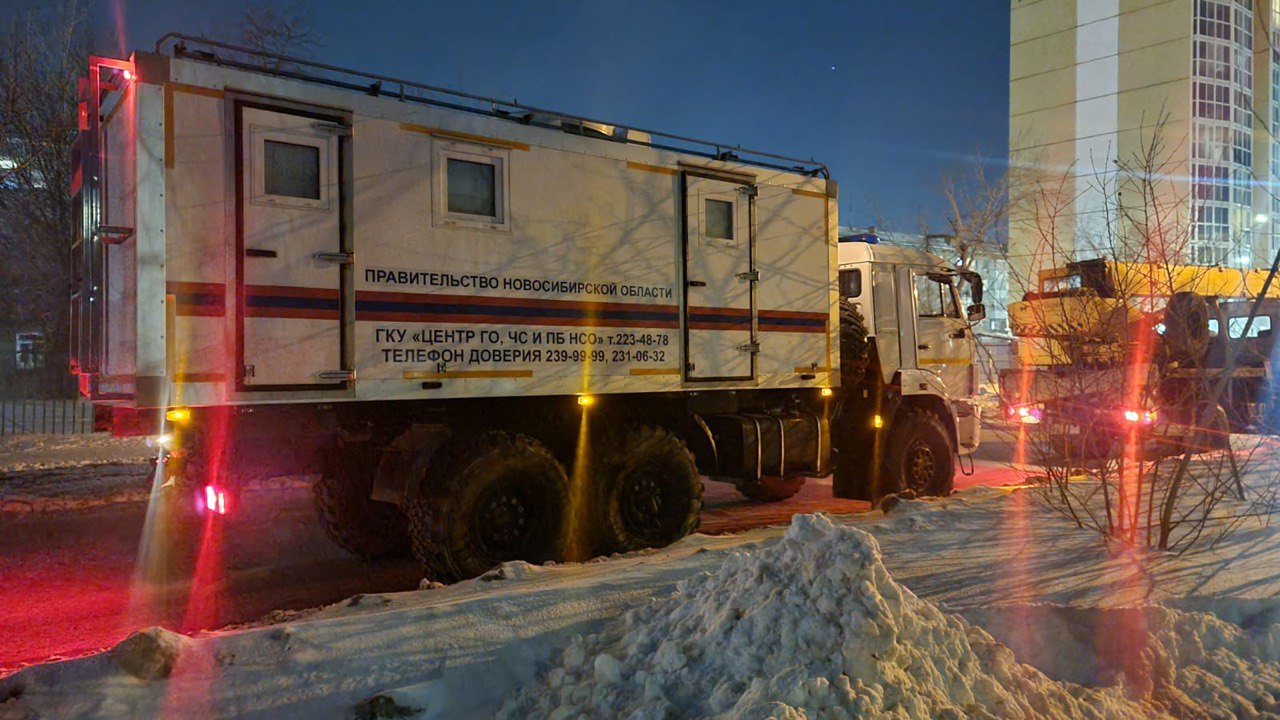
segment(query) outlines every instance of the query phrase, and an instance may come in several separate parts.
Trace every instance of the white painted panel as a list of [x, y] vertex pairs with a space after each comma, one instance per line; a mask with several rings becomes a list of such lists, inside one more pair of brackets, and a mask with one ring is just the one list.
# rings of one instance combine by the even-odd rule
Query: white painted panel
[[1119, 12], [1119, 0], [1077, 0], [1077, 25], [1084, 25], [1108, 18], [1115, 18]]
[[1086, 101], [1092, 99], [1114, 95], [1118, 90], [1118, 65], [1115, 57], [1111, 57], [1080, 64], [1076, 69], [1076, 96], [1079, 101]]
[[137, 377], [159, 377], [166, 375], [166, 306], [165, 233], [166, 217], [165, 200], [163, 87], [158, 85], [135, 83], [137, 103], [136, 178], [136, 279]]
[[1076, 41], [1077, 63], [1084, 63], [1117, 55], [1119, 48], [1119, 17], [1112, 17], [1107, 19], [1077, 27]]
[[1102, 145], [1109, 143], [1114, 146], [1114, 136], [1116, 132], [1118, 112], [1118, 95], [1109, 95], [1079, 102], [1076, 106], [1077, 138], [1077, 156], [1083, 160], [1087, 158], [1089, 150], [1094, 150], [1098, 147], [1096, 137], [1105, 136]]

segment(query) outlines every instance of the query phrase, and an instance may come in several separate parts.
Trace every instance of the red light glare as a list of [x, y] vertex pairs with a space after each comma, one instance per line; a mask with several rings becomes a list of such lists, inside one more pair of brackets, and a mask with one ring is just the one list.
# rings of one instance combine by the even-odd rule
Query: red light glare
[[1040, 408], [1034, 406], [1024, 405], [1008, 407], [1007, 412], [1010, 419], [1015, 419], [1022, 424], [1039, 424], [1042, 418], [1042, 412]]
[[1124, 421], [1131, 423], [1140, 423], [1146, 425], [1154, 423], [1157, 417], [1157, 411], [1151, 411], [1125, 410], [1123, 413]]
[[207, 485], [204, 489], [205, 493], [204, 500], [204, 506], [208, 511], [221, 515], [227, 515], [229, 505], [226, 491], [214, 485]]

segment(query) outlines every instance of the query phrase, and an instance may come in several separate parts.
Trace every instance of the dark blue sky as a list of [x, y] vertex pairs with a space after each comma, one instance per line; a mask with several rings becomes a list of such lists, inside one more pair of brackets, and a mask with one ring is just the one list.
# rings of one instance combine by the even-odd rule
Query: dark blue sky
[[[939, 207], [938, 178], [976, 152], [1002, 159], [1007, 149], [1009, 10], [1004, 1], [938, 2], [934, 0], [776, 0], [546, 1], [393, 2], [312, 0], [315, 30], [323, 44], [312, 56], [322, 61], [612, 121], [824, 161], [840, 184], [842, 225], [881, 222], [914, 232], [923, 217], [936, 224]], [[231, 34], [241, 1], [97, 0], [92, 19], [100, 48], [150, 48], [164, 31]], [[115, 28], [122, 25], [127, 36], [120, 42]]]

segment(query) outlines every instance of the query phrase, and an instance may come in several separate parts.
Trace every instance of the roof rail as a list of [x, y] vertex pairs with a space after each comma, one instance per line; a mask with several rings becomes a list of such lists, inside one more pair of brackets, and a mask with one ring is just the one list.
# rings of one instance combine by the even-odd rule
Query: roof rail
[[[631, 137], [611, 139], [621, 142], [824, 178], [831, 178], [827, 166], [812, 159], [805, 160], [745, 148], [741, 146], [702, 140], [554, 111], [378, 74], [364, 72], [304, 59], [262, 51], [206, 38], [178, 33], [167, 33], [156, 42], [156, 52], [236, 68], [269, 73], [276, 76], [326, 85], [409, 102], [454, 109], [503, 119], [523, 124], [564, 129], [576, 127], [585, 135], [596, 136], [582, 130], [590, 124], [611, 125], [650, 135], [648, 140]], [[272, 61], [275, 66], [263, 68], [262, 60]]]

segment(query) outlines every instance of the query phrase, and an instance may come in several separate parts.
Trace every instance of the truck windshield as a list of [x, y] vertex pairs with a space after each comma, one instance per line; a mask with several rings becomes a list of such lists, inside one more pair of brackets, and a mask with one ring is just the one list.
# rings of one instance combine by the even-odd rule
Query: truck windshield
[[1052, 278], [1046, 278], [1041, 281], [1041, 292], [1049, 293], [1054, 292], [1060, 292], [1077, 289], [1083, 287], [1083, 281], [1081, 273], [1073, 273], [1073, 274]]

